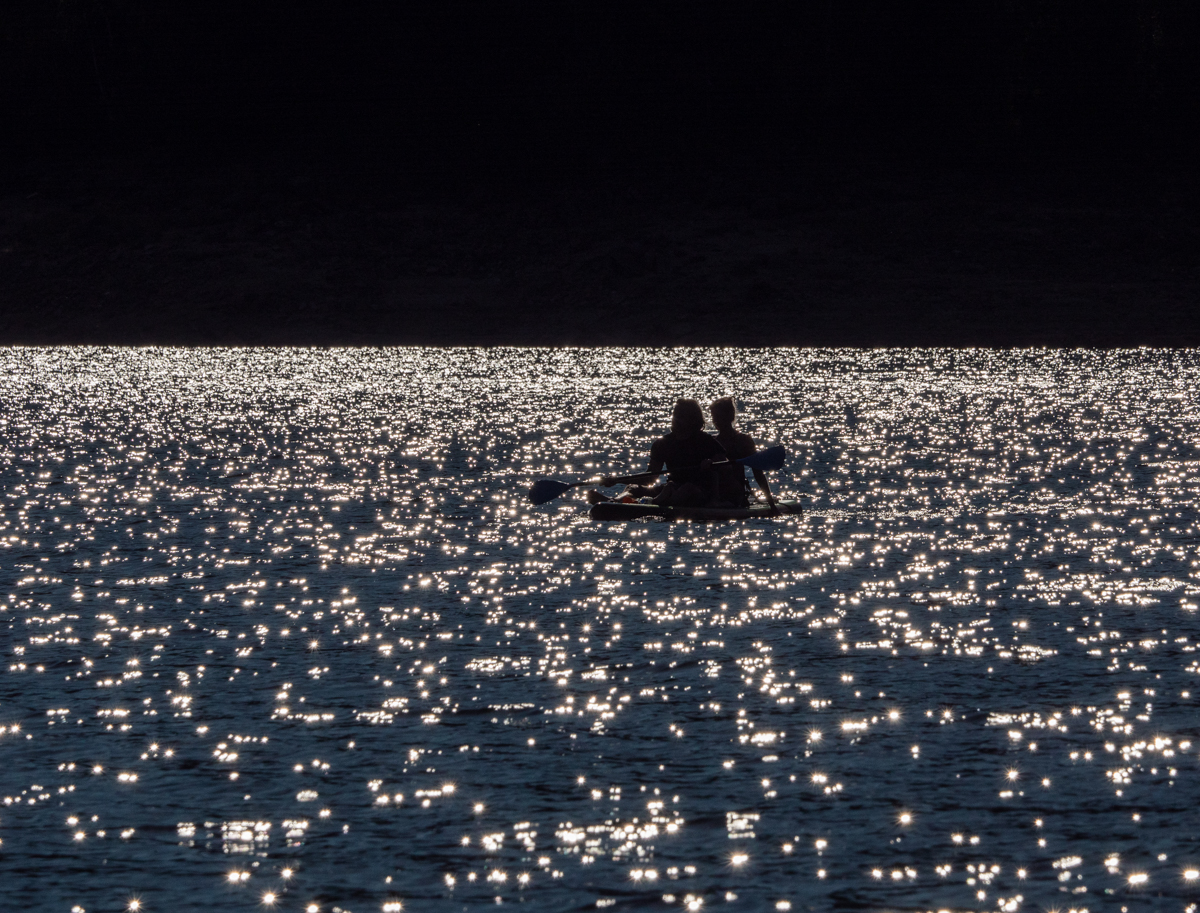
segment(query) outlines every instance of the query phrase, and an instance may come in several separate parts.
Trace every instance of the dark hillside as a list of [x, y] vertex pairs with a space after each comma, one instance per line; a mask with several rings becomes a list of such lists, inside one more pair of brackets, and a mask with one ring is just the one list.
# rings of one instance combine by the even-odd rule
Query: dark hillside
[[812, 2], [347, 2], [161, 3], [148, 0], [8, 0], [0, 17], [0, 341], [444, 342], [1147, 343], [1200, 342], [1200, 319], [1191, 316], [1197, 281], [1193, 126], [1200, 115], [1200, 6], [1180, 0], [988, 0], [958, 5], [847, 0]]

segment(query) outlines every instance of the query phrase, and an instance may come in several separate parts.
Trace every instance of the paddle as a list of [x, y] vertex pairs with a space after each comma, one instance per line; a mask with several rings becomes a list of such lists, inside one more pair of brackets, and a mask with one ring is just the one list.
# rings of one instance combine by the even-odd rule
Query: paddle
[[[628, 476], [610, 477], [570, 483], [549, 479], [539, 479], [530, 488], [528, 494], [529, 500], [536, 506], [550, 501], [574, 487], [600, 484], [606, 481], [611, 484], [636, 484], [650, 481], [669, 470], [665, 469], [656, 473], [647, 472]], [[733, 461], [753, 470], [776, 470], [782, 467], [786, 458], [786, 450], [781, 444], [755, 453], [747, 457]], [[731, 461], [721, 461], [712, 463], [716, 466]]]
[[550, 479], [539, 479], [531, 487], [528, 493], [529, 499], [535, 506], [551, 501], [572, 488], [589, 485], [599, 485], [607, 478], [613, 484], [638, 484], [651, 481], [661, 474], [648, 472], [633, 475], [617, 477], [607, 477], [572, 483], [568, 483]]

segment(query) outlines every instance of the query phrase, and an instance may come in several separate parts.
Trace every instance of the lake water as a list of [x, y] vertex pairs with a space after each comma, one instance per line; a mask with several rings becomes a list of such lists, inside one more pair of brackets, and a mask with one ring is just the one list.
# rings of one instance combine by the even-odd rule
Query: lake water
[[[520, 903], [537, 910], [984, 910], [1195, 911], [1200, 898], [1200, 555], [1197, 545], [1199, 355], [1193, 352], [734, 350], [198, 350], [0, 349], [0, 891], [4, 911], [441, 911]], [[677, 395], [740, 399], [745, 429], [790, 451], [774, 488], [805, 503], [804, 515], [736, 524], [592, 523], [577, 495], [534, 508], [522, 496], [533, 479], [639, 470]]]

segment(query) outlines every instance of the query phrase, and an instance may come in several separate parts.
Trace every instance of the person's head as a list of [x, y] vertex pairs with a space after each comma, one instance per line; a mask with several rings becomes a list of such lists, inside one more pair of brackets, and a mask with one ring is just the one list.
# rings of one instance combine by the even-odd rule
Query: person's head
[[736, 407], [734, 401], [731, 397], [724, 397], [716, 400], [709, 407], [713, 423], [719, 430], [731, 428], [736, 420]]
[[674, 406], [671, 425], [672, 431], [682, 434], [693, 434], [702, 430], [705, 423], [703, 412], [698, 402], [694, 399], [681, 398], [677, 400]]

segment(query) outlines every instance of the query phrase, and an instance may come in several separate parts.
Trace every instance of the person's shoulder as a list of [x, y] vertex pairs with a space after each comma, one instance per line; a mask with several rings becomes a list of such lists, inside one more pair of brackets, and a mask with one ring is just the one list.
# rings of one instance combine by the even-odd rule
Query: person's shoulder
[[704, 432], [703, 437], [706, 440], [702, 442], [706, 451], [713, 453], [724, 453], [724, 448], [716, 436]]
[[756, 447], [753, 438], [748, 434], [736, 430], [722, 442], [723, 450], [733, 459], [740, 459], [749, 456], [755, 452]]

